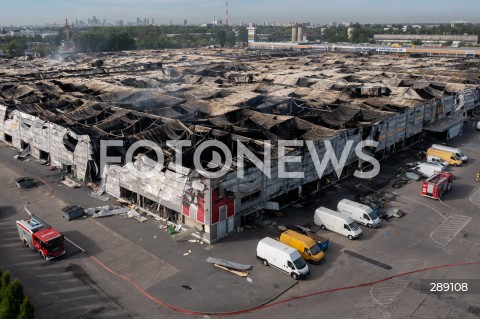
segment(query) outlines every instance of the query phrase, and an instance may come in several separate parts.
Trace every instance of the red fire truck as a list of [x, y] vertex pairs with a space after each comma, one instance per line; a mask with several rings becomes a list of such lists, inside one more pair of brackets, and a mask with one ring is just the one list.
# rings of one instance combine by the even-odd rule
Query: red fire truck
[[31, 213], [29, 219], [16, 221], [20, 239], [24, 244], [40, 254], [41, 257], [47, 260], [51, 260], [65, 254], [66, 252], [64, 244], [64, 236], [38, 217]]
[[422, 192], [422, 196], [429, 197], [435, 199], [440, 199], [446, 191], [450, 190], [453, 183], [453, 178], [454, 180], [453, 174], [446, 172], [439, 172], [434, 175], [423, 182]]

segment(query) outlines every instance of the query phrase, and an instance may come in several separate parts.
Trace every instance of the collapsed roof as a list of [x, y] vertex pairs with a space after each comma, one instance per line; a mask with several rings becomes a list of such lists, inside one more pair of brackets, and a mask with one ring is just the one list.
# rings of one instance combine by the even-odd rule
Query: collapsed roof
[[85, 134], [97, 140], [101, 138], [122, 139], [129, 143], [148, 138], [164, 147], [167, 140], [191, 139], [193, 147], [184, 154], [189, 157], [197, 142], [210, 138], [224, 140], [228, 146], [237, 139], [245, 142], [258, 156], [262, 156], [261, 146], [265, 140], [298, 139], [322, 140], [334, 135], [340, 130], [371, 126], [395, 112], [402, 112], [430, 101], [454, 94], [458, 91], [479, 86], [478, 67], [462, 59], [445, 58], [439, 59], [410, 59], [394, 56], [347, 56], [333, 53], [312, 55], [296, 52], [278, 52], [264, 53], [227, 50], [202, 50], [172, 51], [138, 51], [68, 57], [68, 61], [50, 60], [3, 60], [0, 70], [0, 104], [7, 106], [7, 115], [16, 110], [68, 128], [77, 134]]

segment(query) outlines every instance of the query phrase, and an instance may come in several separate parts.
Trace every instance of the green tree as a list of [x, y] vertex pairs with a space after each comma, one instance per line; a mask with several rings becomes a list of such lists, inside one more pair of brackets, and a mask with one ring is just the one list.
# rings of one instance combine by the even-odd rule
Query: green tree
[[237, 40], [239, 42], [246, 43], [248, 40], [248, 32], [246, 28], [247, 27], [240, 27], [238, 31]]
[[25, 37], [9, 37], [5, 43], [2, 47], [2, 50], [8, 54], [14, 56], [20, 56], [24, 54], [24, 50], [26, 49], [27, 45], [27, 38]]
[[34, 313], [34, 308], [30, 302], [29, 298], [27, 297], [25, 297], [19, 309], [19, 313], [17, 317], [17, 319], [33, 319], [35, 318]]
[[0, 301], [2, 297], [3, 298], [4, 293], [10, 283], [10, 274], [8, 271], [3, 273], [0, 279]]
[[10, 319], [14, 318], [18, 315], [20, 306], [24, 298], [23, 292], [23, 288], [19, 280], [15, 279], [14, 281], [10, 282], [6, 288], [3, 288], [2, 295], [2, 300], [0, 304], [0, 319]]
[[424, 43], [420, 40], [413, 40], [412, 43], [412, 45], [419, 46], [420, 46]]
[[218, 30], [216, 33], [217, 40], [222, 48], [225, 46], [226, 40], [226, 34], [225, 30]]
[[236, 40], [237, 38], [234, 31], [230, 29], [227, 29], [226, 32], [226, 43], [229, 47], [233, 47], [236, 43]]

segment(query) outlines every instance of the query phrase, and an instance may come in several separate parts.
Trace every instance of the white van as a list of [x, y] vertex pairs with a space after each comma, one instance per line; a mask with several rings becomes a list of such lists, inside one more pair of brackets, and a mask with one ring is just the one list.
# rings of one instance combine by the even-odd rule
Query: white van
[[413, 168], [415, 170], [419, 172], [423, 175], [428, 178], [432, 176], [437, 172], [446, 171], [445, 167], [439, 164], [431, 163], [419, 163], [418, 165]]
[[427, 156], [427, 162], [430, 163], [436, 163], [441, 165], [448, 168], [449, 164], [447, 161], [443, 161], [440, 157], [431, 155]]
[[355, 221], [364, 225], [370, 228], [371, 227], [375, 228], [380, 227], [381, 223], [380, 219], [374, 211], [370, 207], [354, 201], [346, 199], [342, 199], [337, 205], [337, 209], [339, 212], [351, 217]]
[[305, 261], [297, 250], [280, 242], [268, 237], [264, 237], [257, 245], [257, 258], [266, 266], [270, 265], [283, 271], [288, 273], [295, 280], [306, 278], [309, 276], [309, 268]]
[[467, 163], [468, 158], [460, 149], [443, 145], [435, 144], [434, 144], [430, 147], [440, 150], [448, 151], [454, 153], [456, 157], [457, 157], [465, 163], [466, 161]]
[[362, 231], [352, 218], [342, 213], [335, 211], [329, 209], [324, 207], [321, 207], [316, 209], [314, 216], [314, 223], [319, 226], [323, 229], [327, 229], [338, 233], [348, 237], [348, 239], [358, 238], [362, 236]]

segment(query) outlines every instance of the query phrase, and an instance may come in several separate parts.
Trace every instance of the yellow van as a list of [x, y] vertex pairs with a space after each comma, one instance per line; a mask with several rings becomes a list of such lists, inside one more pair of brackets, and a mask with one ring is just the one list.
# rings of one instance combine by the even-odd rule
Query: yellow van
[[319, 245], [311, 238], [305, 235], [303, 235], [292, 230], [287, 230], [281, 234], [280, 238], [280, 242], [298, 250], [303, 259], [310, 262], [315, 263], [321, 263], [325, 257], [324, 252], [321, 250]]
[[430, 156], [434, 156], [438, 157], [442, 160], [446, 161], [450, 165], [456, 166], [460, 166], [463, 162], [454, 152], [447, 151], [445, 150], [441, 150], [433, 148], [429, 148], [427, 151], [427, 157]]

